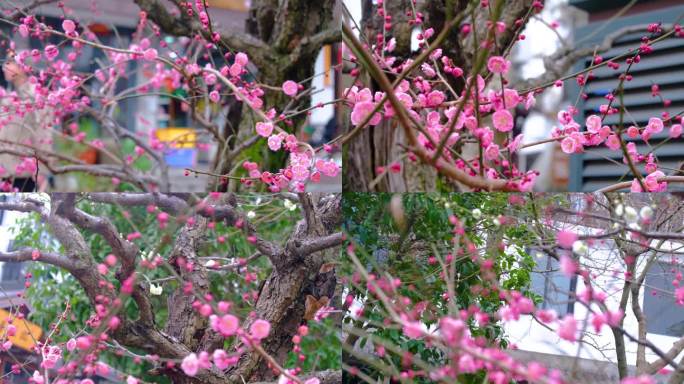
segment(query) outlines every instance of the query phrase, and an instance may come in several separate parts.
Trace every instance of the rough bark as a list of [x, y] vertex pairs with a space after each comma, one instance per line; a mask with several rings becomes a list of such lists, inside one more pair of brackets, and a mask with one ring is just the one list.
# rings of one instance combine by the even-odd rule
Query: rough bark
[[[274, 332], [262, 342], [263, 349], [280, 362], [292, 348], [292, 337], [303, 322], [306, 295], [311, 294], [317, 297], [325, 295], [333, 298], [336, 281], [334, 274], [322, 276], [322, 283], [319, 271], [322, 264], [334, 258], [334, 248], [309, 254], [302, 254], [297, 250], [313, 237], [320, 237], [330, 233], [341, 223], [340, 207], [341, 195], [316, 201], [316, 199], [309, 199], [308, 195], [300, 195], [306, 218], [299, 222], [285, 246], [285, 253], [280, 257], [282, 261], [269, 276], [262, 288], [256, 306], [257, 317], [270, 321]], [[253, 352], [243, 356], [237, 368], [231, 371], [230, 381], [239, 381], [242, 376], [246, 381], [260, 380], [270, 380], [274, 378], [273, 373], [263, 362], [263, 356]], [[321, 292], [321, 286], [327, 287]]]
[[[403, 131], [397, 127], [396, 123], [384, 120], [381, 124], [373, 127], [368, 127], [355, 139], [347, 144], [345, 148], [344, 167], [345, 171], [344, 180], [344, 189], [349, 191], [370, 192], [392, 191], [396, 192], [419, 191], [435, 191], [437, 175], [432, 168], [416, 164], [402, 167], [402, 172], [398, 174], [390, 173], [373, 186], [370, 185], [376, 177], [375, 171], [376, 167], [387, 167], [402, 156], [403, 151], [400, 145], [407, 143]], [[396, 38], [397, 46], [393, 54], [406, 59], [410, 56], [411, 30], [408, 23], [409, 18], [406, 14], [406, 10], [411, 8], [409, 0], [385, 2], [386, 13], [393, 16], [393, 29], [387, 34]], [[375, 36], [382, 30], [384, 22], [376, 16], [377, 10], [371, 1], [364, 1], [362, 28], [365, 34], [371, 41], [375, 41]], [[371, 89], [379, 91], [379, 87], [373, 82]]]

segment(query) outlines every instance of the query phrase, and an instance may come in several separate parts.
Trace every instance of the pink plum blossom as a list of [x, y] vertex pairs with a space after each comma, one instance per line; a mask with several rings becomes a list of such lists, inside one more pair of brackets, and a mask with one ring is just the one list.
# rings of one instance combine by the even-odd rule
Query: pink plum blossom
[[[351, 122], [356, 126], [360, 125], [371, 113], [376, 107], [375, 103], [371, 102], [360, 102], [355, 105], [351, 115]], [[379, 113], [375, 113], [368, 123], [373, 126], [378, 125], [381, 121], [382, 117]]]
[[212, 315], [210, 317], [210, 323], [213, 329], [221, 334], [226, 337], [235, 335], [239, 327], [239, 322], [238, 318], [230, 314], [226, 314], [222, 316]]
[[492, 121], [494, 126], [498, 131], [503, 132], [508, 132], [512, 130], [514, 125], [513, 121], [513, 117], [509, 111], [504, 109], [505, 110], [500, 110], [495, 112], [492, 116]]
[[257, 122], [255, 128], [257, 134], [263, 137], [269, 137], [273, 131], [274, 127], [274, 125], [270, 122]]
[[254, 339], [261, 340], [267, 337], [270, 333], [271, 325], [267, 320], [257, 319], [250, 327], [250, 336]]
[[602, 124], [602, 118], [596, 115], [591, 115], [587, 117], [586, 122], [587, 131], [591, 132], [592, 133], [598, 133], [599, 129], [600, 129]]
[[567, 315], [559, 322], [558, 327], [557, 334], [563, 339], [574, 343], [577, 339], [577, 322], [575, 318], [571, 315]]
[[298, 84], [292, 80], [288, 80], [284, 82], [282, 86], [283, 92], [287, 95], [291, 97], [294, 97], [298, 92]]
[[283, 139], [281, 135], [271, 135], [268, 139], [268, 147], [273, 151], [277, 151], [281, 148]]
[[500, 56], [493, 56], [488, 59], [487, 68], [493, 73], [502, 74], [506, 74], [508, 71], [510, 66], [510, 62], [504, 58]]
[[425, 325], [418, 321], [405, 321], [403, 327], [403, 332], [406, 336], [410, 338], [415, 339], [422, 337], [425, 333], [424, 329]]
[[578, 239], [577, 234], [571, 231], [567, 230], [562, 230], [558, 232], [556, 237], [558, 246], [567, 249], [571, 249], [574, 242]]
[[191, 353], [183, 359], [181, 364], [181, 368], [186, 375], [192, 377], [196, 376], [199, 370], [199, 363], [197, 355], [195, 353]]
[[560, 269], [563, 274], [569, 277], [571, 277], [575, 274], [577, 273], [577, 265], [576, 261], [571, 258], [570, 256], [566, 255], [562, 255], [560, 261]]

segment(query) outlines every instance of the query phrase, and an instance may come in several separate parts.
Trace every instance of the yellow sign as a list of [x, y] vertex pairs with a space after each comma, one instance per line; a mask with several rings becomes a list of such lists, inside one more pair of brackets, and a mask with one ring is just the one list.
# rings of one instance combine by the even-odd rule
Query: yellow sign
[[173, 148], [194, 148], [197, 137], [196, 130], [192, 128], [179, 128], [174, 127], [170, 128], [161, 128], [156, 130], [155, 135], [161, 142], [171, 143]]
[[[16, 327], [16, 335], [9, 337], [9, 339], [13, 345], [28, 351], [33, 352], [33, 348], [38, 340], [39, 341], [42, 334], [42, 330], [39, 326], [24, 319], [19, 319], [14, 316], [12, 324]], [[8, 311], [0, 308], [0, 333], [0, 337], [4, 338], [9, 319], [11, 315]]]

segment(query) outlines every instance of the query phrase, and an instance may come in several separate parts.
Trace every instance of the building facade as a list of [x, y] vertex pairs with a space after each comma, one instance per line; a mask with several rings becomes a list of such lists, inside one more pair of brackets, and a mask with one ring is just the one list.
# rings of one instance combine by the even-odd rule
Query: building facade
[[[653, 53], [641, 54], [641, 60], [629, 70], [634, 79], [624, 82], [623, 102], [626, 110], [622, 118], [626, 127], [631, 125], [646, 126], [650, 117], [660, 117], [664, 119], [679, 114], [684, 108], [684, 69], [680, 66], [684, 59], [684, 38], [670, 37], [652, 45]], [[574, 30], [574, 41], [578, 48], [609, 44], [610, 49], [600, 55], [605, 61], [640, 46], [642, 37], [651, 35], [647, 30], [649, 24], [658, 23], [665, 28], [670, 28], [684, 12], [684, 6], [681, 1], [665, 0], [638, 1], [621, 15], [617, 15], [630, 1], [574, 0], [569, 3], [587, 13], [589, 23]], [[620, 181], [631, 180], [629, 169], [618, 153], [599, 147], [571, 157], [570, 166], [569, 190], [578, 192], [593, 191]], [[568, 82], [568, 100], [576, 100], [581, 93], [586, 93], [586, 99], [579, 98], [580, 116], [576, 116], [576, 121], [584, 121], [587, 115], [599, 113], [599, 105], [608, 104], [606, 94], [615, 93], [620, 82], [619, 77], [628, 68], [622, 59], [619, 68], [614, 70], [605, 66], [592, 71], [595, 78], [589, 81], [584, 90], [574, 82]], [[682, 166], [682, 154], [684, 150], [684, 138], [671, 139], [661, 144], [669, 135], [668, 128], [653, 136], [647, 145], [640, 139], [636, 140], [638, 152], [645, 155], [652, 153], [656, 155], [664, 173], [671, 174]], [[578, 72], [591, 65], [591, 56], [578, 62], [571, 72]], [[620, 123], [620, 113], [606, 116], [605, 124], [612, 125]], [[659, 95], [653, 95], [652, 85], [659, 85]], [[636, 167], [645, 174], [644, 163]], [[671, 189], [682, 187], [672, 184]], [[626, 137], [627, 142], [636, 141]]]

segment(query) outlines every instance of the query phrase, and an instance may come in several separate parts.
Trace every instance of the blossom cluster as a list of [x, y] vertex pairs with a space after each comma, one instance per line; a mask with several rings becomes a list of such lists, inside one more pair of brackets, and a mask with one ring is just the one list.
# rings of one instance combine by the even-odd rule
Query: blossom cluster
[[[503, 33], [513, 33], [512, 44], [524, 39], [520, 26], [526, 22], [520, 18], [510, 25], [495, 19], [487, 21], [486, 28], [488, 33], [476, 51], [474, 62], [484, 53], [484, 67], [472, 66], [471, 72], [453, 63], [463, 60], [448, 56], [435, 41], [436, 31], [424, 27], [421, 13], [409, 8], [405, 13], [420, 32], [417, 36], [420, 49], [409, 59], [393, 54], [398, 42], [389, 32], [393, 29], [393, 20], [379, 3], [376, 16], [386, 21], [382, 32], [366, 40], [374, 43], [363, 47], [372, 58], [371, 64], [351, 54], [351, 61], [359, 64], [351, 74], [356, 75], [362, 67], [374, 66], [388, 74], [387, 78], [397, 78], [391, 89], [410, 119], [398, 119], [395, 103], [390, 101], [385, 92], [390, 91], [386, 86], [376, 91], [366, 86], [359, 80], [345, 92], [345, 103], [350, 107], [350, 123], [356, 127], [377, 126], [390, 122], [401, 124], [409, 131], [415, 131], [421, 151], [427, 153], [421, 160], [440, 169], [435, 159], [441, 159], [467, 174], [491, 181], [505, 180], [506, 190], [528, 191], [533, 187], [537, 174], [534, 170], [519, 169], [515, 156], [522, 146], [523, 137], [512, 133], [516, 125], [516, 114], [534, 107], [537, 95], [552, 86], [562, 87], [566, 79], [575, 78], [581, 90], [595, 77], [591, 68], [561, 79], [526, 90], [515, 90], [508, 78], [512, 65], [497, 42]], [[625, 113], [624, 107], [616, 105], [622, 84], [633, 80], [632, 69], [637, 67], [643, 57], [653, 52], [652, 41], [666, 32], [654, 23], [639, 47], [628, 54], [605, 60], [596, 54], [591, 65], [620, 70], [622, 61], [627, 64], [619, 78], [620, 82], [616, 89], [606, 95], [607, 102], [599, 106], [598, 113], [587, 117], [584, 125], [574, 120], [580, 112], [574, 105], [558, 112], [559, 126], [552, 129], [550, 139], [525, 144], [525, 148], [555, 142], [567, 154], [580, 154], [592, 148], [606, 148], [621, 154], [633, 173], [643, 163], [649, 176], [634, 175], [631, 191], [663, 192], [668, 185], [661, 180], [666, 174], [658, 168], [652, 142], [668, 126], [668, 141], [682, 136], [682, 115], [671, 116], [667, 109], [671, 101], [663, 100], [664, 110], [661, 116], [652, 116], [644, 127], [635, 124], [605, 124], [605, 118]], [[463, 22], [459, 35], [465, 42], [472, 36], [473, 25]], [[418, 148], [401, 148], [407, 152], [409, 161], [419, 161], [414, 153]], [[539, 12], [543, 7], [540, 1], [531, 6], [531, 12]], [[647, 153], [639, 153], [636, 145], [641, 142], [646, 144]], [[684, 36], [681, 26], [676, 25], [673, 32], [676, 37]], [[661, 97], [658, 84], [652, 86], [653, 97]], [[488, 10], [489, 2], [482, 1], [481, 7]], [[494, 17], [490, 8], [488, 16]]]
[[[249, 76], [251, 63], [245, 52], [225, 53], [225, 65], [209, 63], [203, 67], [186, 57], [178, 57], [175, 52], [178, 47], [172, 47], [164, 40], [142, 35], [143, 29], [149, 22], [143, 11], [138, 29], [140, 36], [126, 47], [118, 48], [102, 45], [94, 34], [80, 25], [76, 20], [64, 19], [60, 30], [54, 30], [31, 15], [22, 18], [17, 30], [21, 36], [36, 39], [46, 39], [55, 35], [64, 39], [63, 43], [46, 45], [45, 49], [19, 50], [16, 55], [16, 62], [27, 75], [34, 96], [29, 100], [15, 92], [0, 95], [11, 102], [3, 107], [5, 117], [0, 122], [0, 128], [29, 113], [41, 113], [45, 138], [59, 136], [66, 140], [84, 144], [112, 156], [100, 138], [86, 139], [86, 133], [75, 123], [69, 124], [69, 130], [62, 132], [56, 128], [65, 123], [75, 113], [86, 113], [91, 108], [108, 108], [118, 103], [117, 83], [128, 76], [129, 64], [137, 61], [151, 75], [147, 82], [137, 85], [136, 91], [144, 93], [162, 93], [168, 86], [203, 95], [213, 104], [221, 105], [230, 97], [247, 104], [261, 118], [254, 128], [257, 135], [264, 137], [271, 152], [285, 151], [290, 154], [290, 164], [276, 171], [268, 170], [257, 173], [245, 168], [249, 176], [241, 179], [242, 183], [250, 185], [253, 181], [264, 182], [271, 191], [289, 190], [303, 191], [308, 182], [318, 182], [321, 174], [334, 176], [339, 173], [339, 166], [332, 160], [324, 160], [324, 164], [319, 162], [313, 148], [285, 130], [291, 124], [284, 112], [264, 105], [265, 88]], [[126, 154], [119, 160], [129, 167], [142, 157], [156, 162], [167, 151], [175, 147], [185, 139], [163, 142], [158, 138], [154, 124], [141, 116], [140, 121], [148, 127], [148, 131], [137, 133], [142, 144], [136, 146], [133, 154]], [[96, 70], [92, 74], [76, 72], [75, 64], [88, 46], [101, 50], [111, 64]], [[15, 154], [23, 160], [14, 170], [2, 170], [18, 177], [34, 175], [36, 159], [32, 151], [23, 151], [25, 155]], [[289, 80], [282, 84], [282, 93], [295, 99], [303, 88], [302, 84]], [[83, 94], [80, 87], [92, 78], [97, 82], [95, 100]], [[52, 143], [50, 139], [43, 143], [19, 143], [46, 151]], [[40, 162], [57, 162], [48, 152], [40, 153]], [[206, 152], [212, 147], [205, 142], [198, 142], [197, 148]], [[186, 111], [190, 111], [190, 100], [183, 100], [180, 106]], [[208, 54], [217, 49], [213, 41], [205, 46]], [[211, 139], [211, 130], [200, 131], [199, 136]], [[112, 176], [114, 186], [119, 185], [123, 176]], [[196, 4], [202, 10], [198, 16], [207, 15], [202, 4]], [[233, 175], [219, 175], [224, 182]], [[325, 145], [325, 151], [331, 152], [333, 147]], [[150, 182], [150, 188], [155, 189], [160, 186]], [[12, 188], [8, 183], [3, 189]]]

